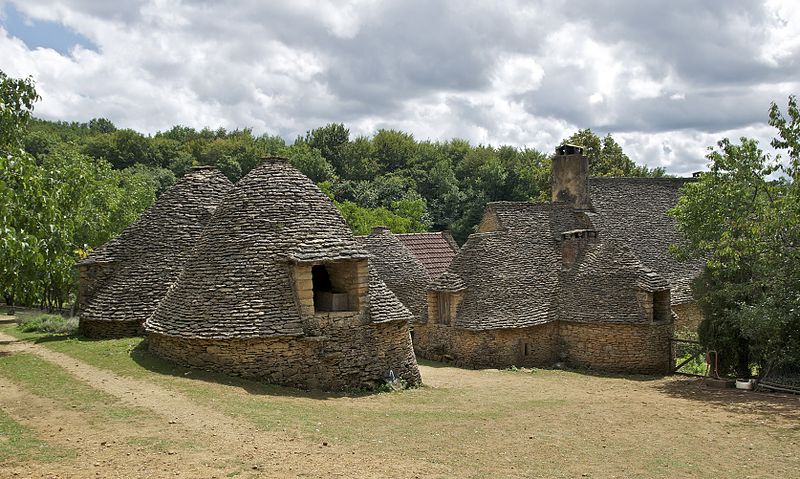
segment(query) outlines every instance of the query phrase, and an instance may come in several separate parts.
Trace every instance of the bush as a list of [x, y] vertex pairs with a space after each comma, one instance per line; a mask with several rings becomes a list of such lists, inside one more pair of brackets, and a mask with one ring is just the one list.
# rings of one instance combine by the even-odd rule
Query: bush
[[56, 334], [72, 334], [78, 331], [78, 317], [72, 317], [66, 318], [60, 315], [54, 314], [41, 314], [33, 317], [17, 317], [17, 328], [24, 332], [36, 332]]

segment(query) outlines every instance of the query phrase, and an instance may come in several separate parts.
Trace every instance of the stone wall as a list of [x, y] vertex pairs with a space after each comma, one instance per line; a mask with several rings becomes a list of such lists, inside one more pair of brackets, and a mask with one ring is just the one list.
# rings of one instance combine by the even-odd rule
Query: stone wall
[[143, 335], [142, 323], [138, 321], [118, 321], [96, 320], [88, 320], [81, 318], [79, 321], [78, 333], [86, 338], [95, 339], [112, 339], [137, 336]]
[[239, 339], [223, 340], [179, 338], [150, 333], [148, 337], [149, 350], [155, 354], [185, 366], [196, 367], [246, 377], [263, 379], [271, 383], [307, 389], [336, 390], [376, 387], [385, 381], [391, 369], [396, 376], [404, 379], [409, 386], [419, 385], [421, 381], [415, 358], [411, 349], [408, 325], [403, 322], [357, 324], [346, 321], [328, 328], [326, 334], [321, 336]]
[[672, 310], [676, 313], [677, 317], [675, 320], [675, 332], [679, 334], [682, 332], [696, 333], [700, 324], [703, 319], [703, 314], [696, 302], [691, 302], [682, 304], [672, 305]]
[[615, 371], [652, 374], [668, 373], [671, 363], [669, 339], [672, 335], [672, 323], [626, 324], [599, 324], [558, 321], [527, 328], [472, 331], [434, 323], [416, 324], [414, 328], [414, 348], [419, 356], [428, 359], [451, 362], [456, 365], [478, 368], [492, 367], [496, 368], [519, 367], [551, 367], [555, 362], [563, 361], [574, 366], [590, 368], [603, 371]]
[[673, 330], [673, 322], [641, 324], [611, 324], [577, 323], [561, 321], [559, 325], [559, 357], [569, 364], [600, 370], [652, 374], [665, 374], [669, 372], [671, 364], [671, 354], [670, 341]]
[[524, 328], [475, 331], [456, 328], [443, 324], [438, 324], [431, 321], [424, 324], [414, 324], [414, 348], [420, 357], [441, 361], [448, 361], [457, 365], [477, 368], [492, 367], [506, 368], [513, 365], [522, 367], [551, 366], [556, 360], [557, 336], [558, 327], [556, 323], [552, 323]]

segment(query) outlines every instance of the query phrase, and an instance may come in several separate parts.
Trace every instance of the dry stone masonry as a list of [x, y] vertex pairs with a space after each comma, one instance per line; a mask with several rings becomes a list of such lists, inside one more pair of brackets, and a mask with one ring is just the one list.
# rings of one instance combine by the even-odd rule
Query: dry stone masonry
[[92, 338], [113, 338], [141, 334], [141, 325], [154, 310], [176, 279], [202, 231], [212, 214], [232, 185], [228, 179], [213, 167], [194, 167], [194, 168], [169, 189], [133, 223], [114, 239], [96, 250], [88, 257], [77, 264], [80, 277], [78, 304], [80, 312], [79, 330], [84, 336]]
[[[684, 305], [691, 299], [686, 286], [699, 271], [699, 263], [680, 263], [669, 257], [668, 246], [680, 238], [666, 211], [677, 202], [680, 187], [686, 180], [588, 179], [588, 161], [579, 148], [568, 145], [559, 148], [553, 162], [551, 203], [497, 202], [488, 204], [477, 232], [471, 235], [452, 261], [447, 272], [431, 281], [426, 292], [427, 314], [415, 314], [414, 347], [420, 356], [472, 367], [547, 366], [560, 362], [597, 369], [643, 373], [666, 373], [671, 363], [669, 340], [673, 335], [674, 319], [673, 305], [695, 321], [696, 309]], [[408, 280], [410, 268], [387, 238], [374, 232], [368, 250], [396, 267], [383, 266], [379, 269], [389, 285], [398, 284], [403, 297], [419, 298], [419, 285]], [[677, 290], [677, 300], [670, 292]]]
[[367, 251], [358, 243], [333, 203], [307, 178], [282, 158], [269, 158], [238, 182], [214, 213], [177, 281], [145, 324], [150, 351], [176, 362], [249, 377], [262, 378], [283, 385], [328, 390], [373, 387], [394, 376], [413, 386], [421, 382], [409, 335], [410, 313], [369, 266]]

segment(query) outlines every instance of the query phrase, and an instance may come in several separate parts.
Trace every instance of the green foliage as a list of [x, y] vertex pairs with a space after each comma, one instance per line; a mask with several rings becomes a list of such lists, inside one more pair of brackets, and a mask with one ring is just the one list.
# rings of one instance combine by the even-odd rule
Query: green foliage
[[381, 226], [388, 227], [393, 233], [405, 233], [426, 231], [428, 226], [425, 217], [425, 210], [424, 199], [416, 200], [401, 200], [396, 202], [388, 209], [383, 207], [373, 208], [363, 208], [350, 201], [334, 202], [355, 234], [360, 235], [369, 234], [374, 227]]
[[20, 140], [27, 124], [32, 115], [33, 105], [39, 98], [36, 92], [33, 80], [29, 77], [25, 79], [14, 79], [7, 76], [4, 72], [0, 71], [0, 149], [4, 155], [15, 154], [21, 145]]
[[23, 332], [29, 333], [34, 332], [56, 334], [73, 334], [77, 332], [78, 326], [78, 317], [72, 317], [67, 318], [57, 314], [38, 314], [40, 315], [30, 316], [22, 315], [18, 316], [16, 320], [18, 328]]
[[333, 168], [337, 171], [343, 171], [348, 160], [347, 154], [348, 150], [347, 146], [349, 142], [349, 130], [342, 124], [336, 123], [332, 123], [323, 127], [315, 129], [307, 133], [304, 139], [295, 143], [304, 143], [310, 147], [317, 150], [322, 158], [326, 159]]
[[292, 165], [294, 166], [316, 183], [331, 181], [336, 178], [336, 173], [330, 163], [322, 155], [319, 149], [310, 146], [306, 143], [297, 143], [287, 148], [283, 148], [279, 153], [289, 159]]
[[118, 233], [152, 202], [157, 188], [156, 178], [140, 169], [115, 170], [105, 161], [92, 159], [82, 154], [70, 143], [50, 143], [46, 149], [40, 149], [36, 158], [22, 149], [25, 127], [32, 103], [7, 99], [21, 93], [36, 99], [35, 90], [29, 90], [6, 78], [3, 84], [3, 104], [28, 108], [27, 112], [4, 112], [5, 132], [16, 132], [16, 136], [6, 136], [2, 148], [6, 153], [0, 156], [0, 292], [7, 303], [36, 304], [51, 307], [61, 307], [74, 295], [75, 279], [74, 262], [87, 250], [102, 244]]
[[[700, 329], [700, 340], [709, 348], [718, 350], [725, 370], [746, 377], [754, 364], [766, 369], [781, 363], [800, 363], [800, 265], [800, 200], [798, 144], [800, 117], [794, 96], [789, 98], [788, 120], [774, 103], [770, 110], [770, 124], [779, 131], [772, 143], [775, 148], [789, 154], [785, 165], [780, 157], [773, 159], [763, 153], [755, 140], [742, 138], [737, 145], [724, 138], [709, 154], [710, 170], [696, 182], [685, 185], [684, 195], [672, 213], [687, 241], [675, 249], [680, 256], [706, 258], [706, 269], [693, 287], [705, 317]], [[782, 174], [773, 180], [774, 173]]]
[[665, 169], [659, 167], [651, 169], [643, 165], [636, 165], [623, 151], [621, 147], [609, 133], [602, 139], [589, 129], [584, 129], [577, 132], [562, 142], [582, 146], [585, 154], [590, 159], [590, 174], [594, 176], [637, 177], [642, 176], [659, 177], [665, 175]]

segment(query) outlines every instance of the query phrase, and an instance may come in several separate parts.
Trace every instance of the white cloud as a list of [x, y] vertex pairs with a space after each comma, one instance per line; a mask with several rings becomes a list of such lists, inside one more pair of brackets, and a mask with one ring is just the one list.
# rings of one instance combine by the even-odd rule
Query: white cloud
[[161, 0], [130, 2], [94, 2], [90, 0], [17, 2], [12, 5], [31, 19], [58, 23], [90, 40], [96, 49], [76, 47], [65, 54], [46, 48], [32, 49], [0, 28], [0, 54], [5, 72], [15, 77], [33, 75], [42, 98], [35, 114], [48, 119], [84, 121], [94, 117], [108, 117], [118, 125], [151, 133], [178, 124], [196, 127], [254, 128], [256, 132], [278, 133], [290, 140], [304, 131], [334, 121], [346, 123], [354, 134], [372, 134], [378, 128], [404, 129], [419, 139], [465, 138], [475, 143], [510, 144], [548, 151], [580, 127], [614, 134], [634, 160], [682, 174], [702, 168], [706, 148], [721, 137], [751, 134], [768, 144], [767, 109], [770, 101], [785, 103], [786, 96], [800, 90], [800, 15], [791, 1], [767, 1], [763, 8], [749, 2], [733, 7], [686, 3], [675, 7], [645, 0], [623, 3], [612, 13], [594, 3], [568, 4], [559, 1], [490, 5], [475, 1], [453, 3], [428, 1], [378, 2], [373, 0], [338, 2], [177, 2]]

